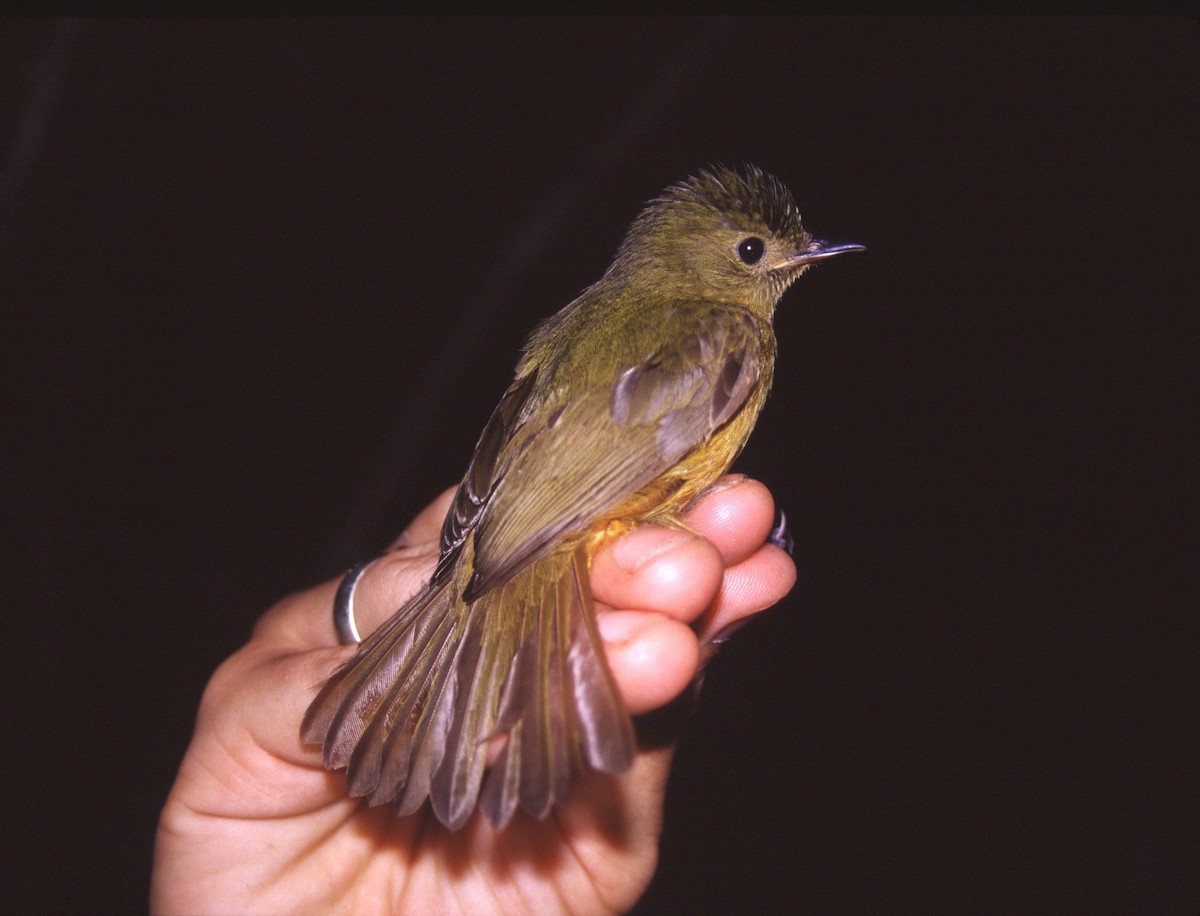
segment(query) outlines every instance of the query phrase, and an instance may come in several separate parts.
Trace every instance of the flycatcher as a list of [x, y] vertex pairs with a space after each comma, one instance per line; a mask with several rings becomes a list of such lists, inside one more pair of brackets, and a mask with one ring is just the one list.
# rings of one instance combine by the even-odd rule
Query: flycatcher
[[[635, 756], [635, 733], [604, 656], [589, 588], [589, 562], [601, 543], [640, 523], [677, 524], [690, 503], [727, 471], [751, 433], [769, 391], [776, 352], [772, 316], [783, 293], [813, 262], [862, 247], [817, 242], [803, 227], [790, 191], [760, 169], [713, 167], [668, 188], [633, 221], [610, 266], [598, 281], [532, 332], [514, 378], [485, 427], [442, 529], [439, 561], [429, 583], [361, 644], [356, 655], [332, 675], [308, 710], [301, 728], [303, 741], [322, 744], [327, 768], [346, 768], [349, 792], [376, 804], [394, 800], [400, 814], [414, 813], [428, 798], [438, 819], [451, 830], [461, 827], [478, 804], [492, 825], [504, 826], [519, 805], [540, 818], [566, 798], [573, 775], [585, 767], [613, 774], [626, 771]], [[489, 764], [489, 747], [499, 737], [504, 747]]]

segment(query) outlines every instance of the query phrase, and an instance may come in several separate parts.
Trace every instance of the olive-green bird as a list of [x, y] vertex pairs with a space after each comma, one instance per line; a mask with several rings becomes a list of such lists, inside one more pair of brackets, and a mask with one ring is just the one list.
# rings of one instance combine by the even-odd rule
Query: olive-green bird
[[[640, 523], [676, 524], [691, 502], [726, 472], [745, 444], [768, 395], [776, 350], [771, 320], [782, 293], [814, 261], [863, 247], [822, 243], [805, 231], [790, 193], [777, 179], [754, 168], [713, 167], [669, 188], [635, 219], [608, 270], [596, 283], [533, 332], [510, 385], [484, 429], [442, 530], [439, 562], [430, 582], [359, 646], [357, 655], [332, 675], [304, 717], [303, 740], [323, 744], [325, 766], [346, 769], [350, 793], [410, 814], [428, 798], [438, 819], [451, 830], [461, 827], [478, 804], [493, 825], [504, 826], [519, 805], [540, 818], [566, 798], [573, 774], [585, 766], [611, 774], [626, 771], [635, 756], [635, 736], [598, 638], [588, 574], [591, 557], [605, 540]], [[487, 763], [490, 738], [507, 736], [497, 760]]]

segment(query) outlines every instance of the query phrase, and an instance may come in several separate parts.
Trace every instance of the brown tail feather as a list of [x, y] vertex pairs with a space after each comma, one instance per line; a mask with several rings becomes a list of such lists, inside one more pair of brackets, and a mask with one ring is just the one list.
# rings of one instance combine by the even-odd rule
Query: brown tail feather
[[[565, 799], [573, 772], [584, 766], [619, 774], [631, 764], [635, 747], [632, 726], [609, 671], [595, 624], [584, 554], [543, 557], [505, 584], [465, 604], [459, 598], [455, 575], [423, 590], [360, 646], [359, 653], [332, 676], [307, 711], [301, 733], [305, 741], [323, 744], [325, 765], [333, 770], [345, 765], [350, 793], [376, 804], [395, 799], [400, 814], [414, 813], [428, 796], [438, 820], [452, 829], [462, 827], [478, 803], [491, 823], [502, 827], [519, 804], [540, 818]], [[485, 774], [488, 739], [506, 732], [508, 741], [499, 758]]]

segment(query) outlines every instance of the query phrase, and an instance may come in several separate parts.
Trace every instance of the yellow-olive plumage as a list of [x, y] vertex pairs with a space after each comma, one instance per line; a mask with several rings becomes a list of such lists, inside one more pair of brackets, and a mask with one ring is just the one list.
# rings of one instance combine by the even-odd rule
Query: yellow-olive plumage
[[[573, 773], [584, 766], [619, 774], [633, 762], [634, 732], [603, 655], [588, 585], [589, 560], [603, 540], [637, 523], [677, 521], [693, 499], [726, 471], [749, 437], [770, 388], [775, 352], [772, 317], [782, 292], [815, 260], [860, 247], [818, 243], [803, 229], [792, 196], [778, 180], [752, 167], [737, 171], [718, 166], [667, 189], [636, 218], [604, 277], [532, 333], [509, 388], [486, 426], [442, 530], [440, 562], [428, 585], [360, 645], [357, 655], [333, 674], [309, 709], [302, 726], [303, 740], [322, 743], [327, 768], [346, 767], [350, 793], [378, 803], [394, 800], [400, 813], [414, 813], [428, 797], [440, 822], [458, 829], [478, 804], [492, 824], [505, 824], [519, 805], [540, 818], [566, 797]], [[487, 766], [489, 738], [507, 736], [498, 760]]]

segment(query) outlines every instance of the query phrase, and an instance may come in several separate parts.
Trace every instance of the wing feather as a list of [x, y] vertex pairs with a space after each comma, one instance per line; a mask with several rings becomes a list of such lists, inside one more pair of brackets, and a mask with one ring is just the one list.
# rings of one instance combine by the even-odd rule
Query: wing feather
[[475, 576], [465, 595], [468, 600], [502, 583], [566, 535], [581, 534], [630, 496], [659, 478], [704, 442], [745, 404], [763, 371], [764, 336], [753, 316], [741, 307], [704, 305], [695, 309], [694, 334], [666, 341], [637, 357], [610, 388], [576, 391], [541, 424], [524, 415], [506, 454], [494, 464], [494, 476], [475, 517]]

